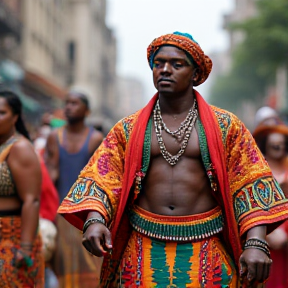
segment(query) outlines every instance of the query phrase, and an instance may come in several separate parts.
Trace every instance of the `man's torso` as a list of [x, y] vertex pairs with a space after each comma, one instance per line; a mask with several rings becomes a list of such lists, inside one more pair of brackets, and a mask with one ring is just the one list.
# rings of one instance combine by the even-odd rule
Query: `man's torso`
[[[197, 131], [194, 127], [191, 133], [189, 141], [184, 153], [176, 165], [172, 166], [163, 158], [158, 143], [154, 125], [152, 128], [150, 164], [143, 185], [143, 189], [139, 195], [136, 203], [144, 209], [157, 214], [170, 215], [191, 215], [208, 211], [216, 206], [216, 200], [212, 197], [211, 185], [202, 162]], [[180, 148], [180, 142], [167, 133], [162, 131], [162, 136], [167, 150], [173, 155], [177, 154]]]

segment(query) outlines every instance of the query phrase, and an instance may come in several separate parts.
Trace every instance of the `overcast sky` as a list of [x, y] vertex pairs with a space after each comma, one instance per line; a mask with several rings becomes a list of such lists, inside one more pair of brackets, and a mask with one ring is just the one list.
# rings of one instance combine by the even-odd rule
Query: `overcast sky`
[[[234, 0], [134, 0], [107, 0], [107, 25], [114, 30], [117, 41], [117, 71], [121, 75], [138, 79], [143, 83], [147, 99], [151, 98], [155, 90], [152, 81], [152, 75], [146, 59], [146, 50], [151, 41], [158, 36], [176, 31], [190, 33], [200, 45], [206, 54], [217, 51], [225, 50], [228, 46], [228, 40], [227, 33], [222, 29], [223, 21], [223, 15], [231, 12], [234, 7]], [[205, 83], [200, 85], [198, 90], [205, 89]]]

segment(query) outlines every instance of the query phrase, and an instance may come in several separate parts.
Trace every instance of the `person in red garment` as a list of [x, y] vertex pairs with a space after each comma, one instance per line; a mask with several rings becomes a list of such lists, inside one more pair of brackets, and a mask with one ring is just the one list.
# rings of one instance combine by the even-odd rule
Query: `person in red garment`
[[[262, 122], [255, 130], [253, 134], [257, 144], [265, 157], [271, 169], [274, 176], [280, 185], [286, 197], [288, 197], [288, 128], [284, 123], [280, 124]], [[272, 234], [267, 235], [267, 240], [271, 248], [271, 256], [273, 263], [270, 276], [266, 284], [265, 288], [284, 288], [288, 287], [288, 279], [287, 275], [288, 267], [288, 223], [287, 221], [271, 233]]]
[[56, 246], [56, 238], [57, 234], [56, 221], [57, 210], [59, 206], [59, 197], [56, 189], [51, 179], [46, 166], [44, 160], [40, 154], [39, 157], [41, 167], [42, 179], [40, 201], [40, 205], [39, 214], [40, 212], [39, 226], [42, 238], [43, 245], [42, 248], [44, 256], [45, 262], [45, 288], [59, 288], [58, 278], [53, 270], [52, 260], [55, 252]]
[[55, 222], [55, 219], [57, 214], [57, 210], [59, 206], [59, 196], [54, 184], [53, 183], [51, 179], [47, 168], [43, 159], [43, 158], [40, 157], [40, 161], [42, 176], [41, 192], [39, 213], [41, 218], [46, 219], [52, 222]]

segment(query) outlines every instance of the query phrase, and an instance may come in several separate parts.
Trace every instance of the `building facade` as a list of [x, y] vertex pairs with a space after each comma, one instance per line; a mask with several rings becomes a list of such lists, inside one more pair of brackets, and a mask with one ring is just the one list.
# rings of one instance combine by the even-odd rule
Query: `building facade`
[[223, 20], [223, 27], [227, 32], [229, 35], [229, 42], [230, 42], [229, 46], [228, 55], [230, 58], [230, 66], [231, 64], [231, 59], [232, 55], [231, 55], [236, 47], [243, 41], [245, 36], [242, 31], [237, 30], [237, 31], [229, 29], [230, 24], [239, 22], [240, 23], [248, 19], [257, 15], [257, 9], [256, 4], [257, 0], [234, 0], [235, 9], [229, 14], [224, 15]]
[[[105, 22], [106, 12], [106, 0], [0, 0], [0, 11], [6, 11], [0, 14], [0, 74], [2, 62], [13, 61], [22, 73], [21, 81], [17, 80], [27, 100], [36, 101], [41, 107], [40, 112], [61, 108], [67, 92], [70, 88], [80, 90], [89, 96], [91, 104], [91, 113], [89, 118], [90, 124], [101, 125], [107, 123], [110, 127], [115, 121], [114, 115], [110, 110], [115, 97], [116, 67], [116, 42], [112, 30], [108, 28]], [[7, 16], [1, 18], [3, 14]]]
[[69, 33], [68, 37], [69, 57], [69, 86], [86, 92], [90, 96], [92, 112], [88, 120], [92, 124], [97, 126], [101, 125], [108, 129], [115, 123], [114, 111], [109, 107], [113, 107], [115, 100], [116, 64], [116, 41], [112, 30], [107, 27], [105, 22], [106, 12], [106, 0], [70, 0], [69, 11], [68, 13], [69, 17]]
[[144, 88], [142, 82], [137, 79], [129, 77], [117, 77], [117, 94], [118, 96], [116, 100], [117, 113], [116, 116], [119, 119], [134, 113], [143, 107], [147, 104], [147, 100], [145, 97]]

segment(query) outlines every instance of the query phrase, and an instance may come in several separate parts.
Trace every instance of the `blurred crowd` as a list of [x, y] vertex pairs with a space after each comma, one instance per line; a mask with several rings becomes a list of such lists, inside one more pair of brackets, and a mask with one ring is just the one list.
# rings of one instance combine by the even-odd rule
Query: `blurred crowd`
[[[41, 123], [31, 139], [22, 118], [21, 101], [14, 92], [2, 90], [0, 94], [0, 233], [1, 264], [5, 267], [5, 276], [1, 275], [0, 287], [11, 287], [7, 285], [12, 279], [17, 287], [40, 287], [51, 288], [74, 287], [94, 287], [99, 278], [101, 260], [91, 256], [81, 245], [81, 233], [62, 218], [56, 215], [59, 205], [75, 181], [79, 173], [102, 141], [104, 136], [101, 132], [85, 124], [85, 120], [89, 113], [89, 100], [82, 92], [70, 91], [67, 96], [64, 108], [65, 120], [53, 117], [49, 114], [44, 114]], [[275, 110], [269, 107], [261, 107], [255, 115], [255, 127], [251, 133], [269, 165], [284, 194], [288, 197], [288, 127]], [[272, 288], [288, 287], [288, 279], [286, 275], [288, 268], [288, 223], [285, 222], [266, 237], [272, 251], [273, 264], [270, 277], [265, 287]]]
[[[288, 197], [288, 127], [274, 109], [265, 106], [259, 109], [255, 115], [255, 128], [252, 134], [259, 148], [264, 156], [270, 167], [274, 176], [282, 189], [283, 193]], [[267, 236], [267, 241], [271, 249], [271, 256], [273, 263], [270, 274], [270, 276], [265, 286], [267, 288], [281, 288], [288, 287], [288, 280], [287, 276], [288, 266], [288, 223], [286, 221]]]
[[61, 217], [57, 217], [57, 210], [59, 205], [76, 179], [79, 173], [103, 139], [103, 134], [94, 128], [86, 125], [85, 120], [89, 113], [89, 102], [87, 96], [77, 91], [68, 92], [64, 107], [65, 120], [50, 114], [44, 114], [40, 126], [28, 132], [22, 113], [22, 104], [17, 94], [9, 90], [0, 90], [0, 234], [1, 264], [0, 287], [42, 287], [49, 288], [72, 287], [94, 287], [98, 280], [98, 273], [101, 263], [87, 252], [81, 244], [81, 233], [70, 225]]

